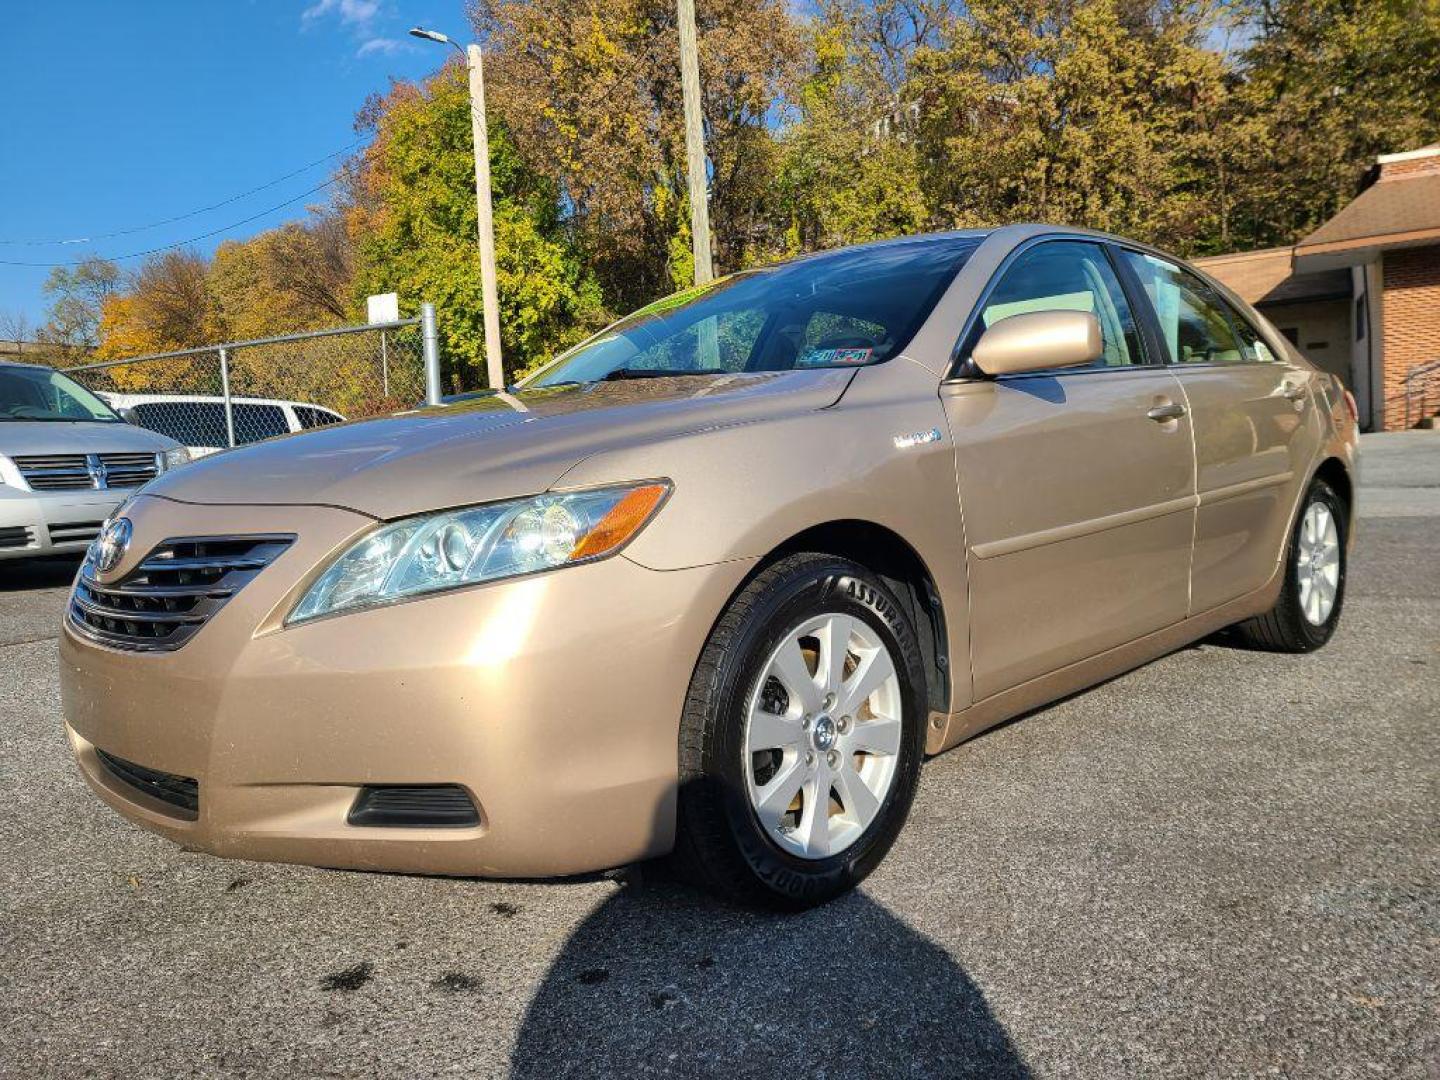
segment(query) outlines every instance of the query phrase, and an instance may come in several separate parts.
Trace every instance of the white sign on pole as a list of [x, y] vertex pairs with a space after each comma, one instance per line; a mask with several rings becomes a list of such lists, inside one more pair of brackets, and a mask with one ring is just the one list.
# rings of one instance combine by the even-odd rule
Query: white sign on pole
[[398, 294], [394, 292], [367, 296], [367, 320], [369, 324], [374, 324], [394, 322], [399, 320], [398, 301]]

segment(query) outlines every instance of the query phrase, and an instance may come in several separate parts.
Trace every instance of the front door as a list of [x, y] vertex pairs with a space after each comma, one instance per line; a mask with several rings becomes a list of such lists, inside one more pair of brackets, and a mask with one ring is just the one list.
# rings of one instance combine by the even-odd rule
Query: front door
[[1174, 263], [1146, 253], [1124, 250], [1120, 256], [1150, 300], [1162, 345], [1184, 391], [1195, 432], [1198, 499], [1190, 613], [1197, 614], [1258, 589], [1271, 580], [1284, 554], [1289, 523], [1321, 434], [1311, 386], [1313, 370], [1280, 357], [1242, 314], [1205, 282]]
[[1009, 264], [985, 299], [961, 352], [965, 357], [985, 328], [1013, 314], [1056, 309], [1093, 311], [1101, 323], [1105, 355], [1092, 367], [946, 382], [942, 394], [956, 452], [969, 575], [974, 696], [977, 701], [1177, 622], [1186, 616], [1194, 509], [1194, 468], [1190, 424], [1177, 379], [1162, 366], [1148, 364], [1136, 321], [1105, 248], [1095, 243], [1055, 239], [1026, 248]]

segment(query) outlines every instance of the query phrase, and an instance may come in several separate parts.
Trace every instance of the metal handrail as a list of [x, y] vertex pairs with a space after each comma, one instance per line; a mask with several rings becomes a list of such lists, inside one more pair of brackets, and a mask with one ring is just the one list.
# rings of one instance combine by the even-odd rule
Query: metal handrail
[[[1388, 418], [1392, 404], [1403, 400], [1404, 412], [1404, 428], [1408, 430], [1413, 424], [1436, 414], [1440, 407], [1440, 358], [1409, 369], [1403, 381], [1403, 390], [1385, 400], [1384, 407], [1384, 416]], [[1433, 392], [1436, 398], [1435, 405], [1431, 407], [1430, 400]], [[1419, 400], [1418, 410], [1413, 409], [1417, 396]]]

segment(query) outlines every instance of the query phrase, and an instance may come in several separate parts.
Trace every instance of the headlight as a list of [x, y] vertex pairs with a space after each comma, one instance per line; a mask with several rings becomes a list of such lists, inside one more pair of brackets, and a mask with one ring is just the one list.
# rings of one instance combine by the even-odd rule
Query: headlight
[[565, 493], [559, 493], [408, 518], [383, 525], [349, 547], [318, 577], [286, 620], [292, 623], [347, 610], [378, 605], [422, 594], [599, 559], [616, 552], [651, 519], [671, 488], [666, 481]]
[[162, 452], [162, 471], [166, 471], [191, 462], [191, 454], [185, 446], [179, 446]]

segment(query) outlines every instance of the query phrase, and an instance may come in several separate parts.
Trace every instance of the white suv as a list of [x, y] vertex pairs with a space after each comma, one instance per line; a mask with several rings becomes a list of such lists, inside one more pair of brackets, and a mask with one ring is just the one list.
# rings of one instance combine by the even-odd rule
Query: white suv
[[190, 460], [187, 449], [163, 435], [128, 424], [98, 397], [58, 371], [41, 366], [0, 362], [0, 560], [83, 551], [112, 511], [137, 488], [162, 472]]
[[178, 440], [190, 450], [192, 457], [201, 457], [225, 448], [230, 444], [228, 424], [233, 424], [234, 445], [239, 446], [286, 434], [342, 422], [346, 418], [331, 410], [311, 403], [248, 397], [232, 397], [230, 419], [227, 423], [223, 397], [212, 395], [107, 393], [102, 395], [108, 403], [134, 423]]

